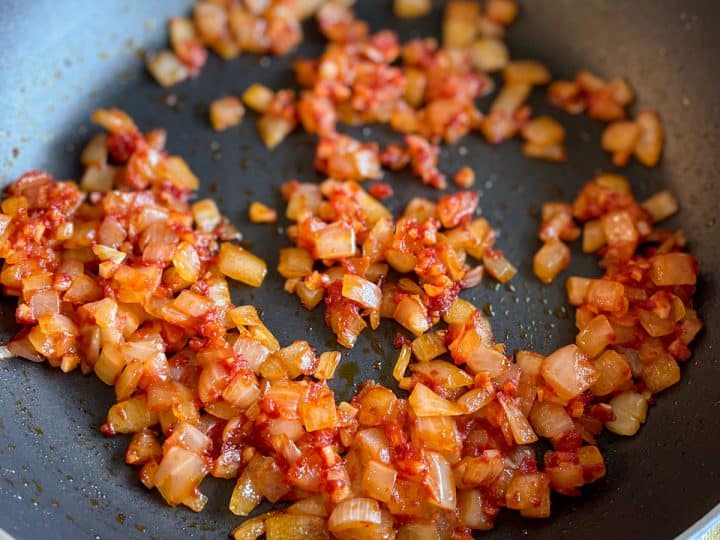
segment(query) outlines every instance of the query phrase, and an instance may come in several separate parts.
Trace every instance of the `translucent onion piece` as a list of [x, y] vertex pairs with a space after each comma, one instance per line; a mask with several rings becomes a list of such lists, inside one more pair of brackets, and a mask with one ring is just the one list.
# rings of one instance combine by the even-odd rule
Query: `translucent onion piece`
[[380, 523], [382, 518], [380, 507], [377, 501], [367, 498], [358, 497], [344, 500], [335, 507], [328, 520], [328, 528], [332, 534], [340, 533], [349, 529], [357, 529], [371, 525]]

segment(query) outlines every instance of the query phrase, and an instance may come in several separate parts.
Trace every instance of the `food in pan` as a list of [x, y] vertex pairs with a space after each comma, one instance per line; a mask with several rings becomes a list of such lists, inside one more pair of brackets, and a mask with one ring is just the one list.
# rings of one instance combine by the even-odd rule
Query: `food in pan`
[[[338, 403], [327, 384], [340, 360], [339, 352], [317, 353], [306, 340], [280, 346], [253, 306], [232, 305], [227, 278], [258, 287], [267, 272], [265, 263], [233, 242], [239, 236], [210, 199], [190, 202], [198, 181], [182, 158], [165, 153], [163, 132], [141, 133], [129, 117], [118, 110], [98, 110], [93, 118], [109, 132], [93, 138], [81, 157], [86, 170], [80, 184], [56, 181], [44, 172], [28, 172], [9, 187], [2, 205], [2, 282], [5, 294], [18, 296], [16, 318], [25, 328], [8, 344], [5, 353], [69, 370], [80, 368], [114, 387], [116, 399], [101, 430], [107, 435], [132, 434], [125, 461], [140, 468], [140, 480], [149, 488], [156, 488], [169, 504], [183, 504], [199, 512], [206, 502], [199, 485], [207, 474], [236, 481], [229, 507], [238, 517], [250, 514], [261, 501], [296, 501], [289, 509], [245, 522], [235, 533], [235, 538], [255, 538], [264, 530], [271, 539], [299, 529], [340, 538], [384, 538], [423, 534], [468, 537], [472, 529], [489, 529], [501, 506], [515, 509], [528, 517], [548, 517], [551, 490], [571, 495], [606, 473], [595, 437], [604, 427], [618, 434], [633, 435], [644, 421], [652, 395], [679, 381], [679, 363], [690, 358], [688, 346], [702, 326], [691, 304], [698, 269], [682, 234], [653, 226], [678, 208], [672, 196], [662, 192], [639, 206], [624, 178], [604, 174], [587, 183], [573, 204], [545, 204], [541, 236], [547, 242], [534, 261], [537, 274], [550, 279], [558, 272], [553, 245], [580, 235], [575, 219], [585, 222], [583, 242], [589, 252], [601, 249], [602, 279], [568, 278], [568, 302], [576, 308], [577, 341], [545, 356], [526, 350], [511, 356], [495, 338], [484, 314], [455, 294], [466, 279], [479, 280], [481, 273], [447, 263], [480, 253], [489, 272], [496, 270], [487, 223], [472, 218], [477, 200], [464, 192], [431, 201], [414, 200], [397, 223], [380, 203], [354, 183], [287, 184], [288, 214], [299, 222], [290, 232], [300, 246], [282, 249], [279, 270], [307, 308], [325, 302], [326, 318], [342, 345], [350, 346], [360, 330], [390, 316], [416, 336], [397, 339], [398, 359], [393, 373], [405, 395], [368, 381], [351, 401]], [[542, 436], [553, 446], [538, 463], [532, 444]], [[418, 278], [385, 281], [389, 266]], [[412, 255], [414, 264], [401, 267], [398, 262]]]
[[[367, 380], [349, 402], [338, 401], [328, 384], [341, 360], [340, 351], [317, 352], [307, 340], [281, 345], [259, 316], [259, 306], [233, 305], [228, 279], [260, 288], [268, 271], [266, 263], [239, 245], [240, 233], [223, 217], [212, 199], [194, 200], [199, 180], [182, 157], [167, 154], [164, 130], [144, 132], [122, 110], [97, 110], [92, 117], [107, 133], [93, 137], [80, 157], [85, 170], [79, 184], [33, 170], [9, 186], [0, 209], [0, 280], [5, 294], [19, 298], [15, 318], [24, 328], [1, 352], [69, 371], [79, 369], [114, 387], [116, 399], [101, 429], [105, 435], [131, 434], [125, 461], [139, 469], [140, 481], [170, 503], [201, 512], [207, 500], [199, 488], [207, 474], [235, 482], [228, 509], [246, 518], [264, 501], [292, 504], [243, 521], [232, 534], [238, 540], [266, 538], [411, 539], [471, 538], [472, 530], [490, 530], [502, 506], [534, 519], [550, 516], [552, 491], [572, 496], [607, 472], [595, 437], [605, 428], [622, 436], [636, 434], [655, 395], [678, 381], [692, 341], [703, 326], [692, 304], [699, 269], [683, 234], [657, 225], [679, 209], [674, 196], [664, 191], [638, 204], [625, 177], [602, 172], [586, 183], [574, 201], [545, 203], [538, 235], [543, 244], [532, 260], [536, 277], [550, 284], [569, 264], [569, 243], [582, 237], [582, 251], [599, 254], [602, 278], [567, 277], [568, 303], [576, 308], [577, 339], [555, 351], [509, 351], [495, 338], [488, 318], [458, 293], [489, 277], [506, 283], [517, 271], [495, 246], [493, 225], [478, 215], [473, 171], [465, 166], [451, 177], [461, 191], [410, 200], [401, 215], [394, 215], [380, 202], [393, 193], [390, 182], [361, 183], [406, 167], [431, 187], [447, 188], [447, 176], [438, 169], [438, 145], [477, 131], [493, 144], [520, 134], [525, 155], [563, 162], [565, 130], [554, 118], [533, 115], [526, 101], [533, 87], [550, 83], [550, 72], [536, 61], [511, 61], [500, 37], [518, 12], [510, 0], [489, 0], [482, 11], [476, 2], [451, 1], [443, 21], [445, 48], [428, 39], [400, 45], [392, 31], [373, 34], [340, 2], [199, 2], [193, 20], [171, 19], [171, 48], [151, 58], [148, 69], [164, 85], [200, 73], [208, 46], [227, 59], [242, 51], [284, 53], [300, 42], [300, 19], [314, 11], [330, 45], [320, 58], [298, 60], [294, 67], [303, 91], [275, 90], [254, 83], [239, 97], [223, 97], [210, 108], [213, 127], [226, 130], [242, 120], [246, 106], [257, 114], [260, 137], [272, 149], [298, 126], [318, 136], [314, 167], [329, 178], [319, 184], [290, 181], [282, 185], [290, 246], [281, 248], [278, 268], [287, 289], [309, 310], [323, 304], [325, 319], [342, 347], [352, 347], [359, 334], [385, 324], [396, 324], [395, 390]], [[663, 135], [659, 116], [648, 111], [626, 120], [633, 92], [620, 78], [607, 83], [584, 72], [571, 82], [555, 81], [548, 91], [553, 104], [609, 123], [602, 142], [619, 165], [633, 156], [650, 167], [660, 158]], [[403, 134], [403, 142], [382, 147], [338, 133], [337, 123], [384, 122]], [[501, 71], [503, 84], [487, 115], [479, 113], [473, 100], [493, 87], [486, 71]], [[256, 200], [248, 209], [251, 222], [275, 223], [279, 212]], [[427, 2], [395, 2], [396, 13], [408, 17], [425, 14]], [[533, 444], [542, 438], [550, 448], [540, 455]]]
[[[243, 52], [283, 55], [294, 49], [303, 36], [299, 21], [314, 14], [329, 45], [322, 56], [314, 59], [300, 58], [295, 63], [296, 77], [303, 90], [299, 99], [291, 89], [276, 92], [261, 85], [253, 85], [244, 96], [246, 104], [263, 115], [257, 127], [268, 148], [276, 147], [300, 122], [306, 131], [325, 137], [334, 134], [337, 121], [354, 125], [379, 121], [402, 133], [419, 135], [430, 143], [455, 142], [472, 130], [480, 131], [489, 143], [497, 144], [518, 134], [525, 140], [521, 151], [528, 157], [557, 162], [566, 161], [564, 127], [548, 115], [531, 118], [532, 109], [525, 103], [533, 87], [549, 84], [547, 95], [550, 103], [571, 114], [586, 113], [590, 118], [609, 123], [600, 142], [617, 167], [627, 165], [633, 154], [642, 164], [653, 168], [660, 160], [664, 139], [662, 122], [656, 111], [644, 110], [633, 120], [627, 119], [627, 109], [635, 99], [635, 92], [625, 79], [619, 76], [608, 82], [588, 70], [579, 71], [574, 80], [552, 80], [548, 68], [534, 60], [512, 60], [502, 39], [507, 26], [515, 20], [519, 8], [512, 0], [487, 0], [483, 10], [475, 0], [451, 0], [446, 7], [442, 27], [443, 48], [432, 38], [412, 40], [401, 46], [393, 32], [381, 31], [372, 35], [364, 22], [355, 18], [348, 2], [308, 0], [251, 2], [247, 3], [203, 1], [195, 3], [192, 20], [174, 17], [167, 23], [171, 48], [148, 57], [148, 71], [162, 86], [171, 86], [199, 73], [207, 58], [207, 46], [227, 60]], [[210, 120], [217, 131], [236, 125], [243, 115], [236, 98], [226, 97], [213, 103]], [[426, 0], [395, 1], [394, 9], [398, 17], [411, 18], [426, 15], [433, 5]], [[494, 81], [487, 74], [500, 71], [504, 83], [485, 116], [478, 110], [474, 100], [494, 90]], [[422, 180], [440, 189], [447, 187], [444, 176], [437, 171], [417, 171]], [[378, 169], [348, 171], [357, 180], [373, 178]], [[431, 145], [430, 154], [438, 151]]]

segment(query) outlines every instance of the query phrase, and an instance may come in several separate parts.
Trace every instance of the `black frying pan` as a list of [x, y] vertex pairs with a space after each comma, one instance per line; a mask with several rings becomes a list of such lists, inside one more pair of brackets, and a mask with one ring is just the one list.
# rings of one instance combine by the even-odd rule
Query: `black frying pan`
[[[697, 299], [706, 326], [680, 383], [662, 394], [638, 436], [628, 439], [605, 434], [600, 441], [607, 462], [608, 478], [586, 487], [581, 498], [554, 497], [551, 519], [525, 522], [515, 512], [502, 512], [492, 538], [513, 538], [525, 533], [537, 538], [670, 538], [681, 532], [720, 501], [720, 370], [716, 272], [720, 264], [717, 218], [720, 128], [720, 5], [714, 0], [528, 0], [508, 39], [514, 57], [538, 57], [558, 76], [570, 78], [583, 66], [606, 76], [627, 75], [639, 94], [639, 106], [657, 108], [664, 117], [668, 138], [661, 167], [650, 171], [634, 164], [627, 171], [640, 198], [664, 187], [675, 191], [683, 206], [675, 224], [684, 228], [704, 272]], [[311, 137], [298, 132], [271, 154], [261, 145], [250, 117], [237, 129], [218, 135], [207, 124], [206, 103], [225, 93], [238, 92], [257, 79], [276, 88], [292, 85], [288, 59], [263, 60], [249, 55], [227, 64], [213, 56], [200, 77], [164, 92], [144, 72], [138, 52], [165, 46], [164, 22], [169, 15], [186, 12], [191, 0], [140, 1], [46, 0], [1, 0], [0, 5], [0, 179], [5, 185], [27, 169], [43, 167], [60, 177], [78, 177], [77, 154], [92, 131], [88, 117], [94, 107], [116, 105], [128, 111], [142, 128], [167, 127], [170, 151], [184, 155], [203, 181], [201, 194], [217, 197], [224, 212], [242, 229], [255, 252], [275, 267], [284, 236], [271, 228], [247, 223], [248, 202], [257, 199], [281, 208], [278, 185], [289, 178], [314, 179]], [[93, 377], [65, 376], [45, 366], [10, 360], [0, 365], [0, 526], [19, 538], [223, 538], [239, 521], [226, 509], [233, 482], [207, 479], [202, 488], [211, 498], [203, 514], [166, 506], [159, 496], [140, 487], [135, 470], [123, 464], [127, 438], [104, 439], [98, 431], [114, 394]], [[535, 92], [533, 106], [558, 118], [568, 129], [569, 162], [561, 166], [523, 159], [516, 140], [491, 148], [473, 134], [443, 151], [442, 168], [450, 173], [466, 162], [477, 171], [483, 212], [502, 231], [499, 244], [520, 268], [513, 291], [482, 286], [466, 295], [480, 306], [491, 304], [496, 335], [505, 337], [510, 349], [532, 348], [546, 353], [574, 338], [572, 323], [556, 310], [565, 301], [561, 281], [543, 288], [531, 274], [531, 255], [537, 247], [535, 210], [544, 199], [572, 196], [597, 168], [610, 168], [609, 158], [598, 148], [601, 125], [548, 108], [541, 92]], [[281, 279], [272, 271], [262, 289], [234, 288], [235, 303], [251, 302], [262, 307], [267, 323], [283, 342], [306, 337], [321, 350], [335, 346], [319, 310], [310, 314], [282, 290]], [[396, 328], [386, 322], [377, 333], [364, 332], [353, 351], [344, 353], [344, 365], [333, 385], [339, 396], [349, 398], [355, 384], [371, 377], [388, 385], [396, 353], [389, 345]], [[439, 33], [440, 10], [419, 21], [397, 21], [391, 14], [388, 1], [360, 0], [358, 10], [374, 29], [396, 26], [403, 38]], [[391, 203], [397, 209], [412, 195], [435, 196], [407, 174], [391, 177], [397, 194]], [[14, 301], [1, 301], [3, 340], [14, 332]], [[597, 274], [594, 260], [576, 254], [570, 273]], [[315, 29], [310, 29], [300, 51], [317, 55], [323, 45]], [[388, 140], [395, 136], [376, 126], [368, 136]]]

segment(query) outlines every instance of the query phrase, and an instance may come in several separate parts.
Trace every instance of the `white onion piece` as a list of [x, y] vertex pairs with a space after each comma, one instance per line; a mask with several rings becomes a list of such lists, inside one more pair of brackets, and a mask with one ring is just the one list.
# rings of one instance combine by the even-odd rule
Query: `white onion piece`
[[359, 497], [357, 498], [347, 499], [343, 501], [335, 507], [328, 520], [328, 528], [332, 533], [336, 533], [350, 529], [353, 529], [381, 523], [382, 515], [378, 502], [372, 499]]
[[456, 491], [454, 479], [450, 465], [446, 458], [440, 454], [435, 452], [425, 452], [426, 460], [428, 464], [428, 481], [431, 491], [432, 496], [431, 501], [441, 508], [449, 510], [455, 510], [456, 504]]
[[538, 438], [527, 419], [513, 401], [502, 393], [498, 393], [497, 397], [507, 417], [514, 439], [517, 444], [529, 444], [537, 441]]
[[179, 447], [174, 446], [165, 454], [155, 475], [155, 485], [165, 499], [170, 504], [179, 504], [191, 495], [205, 475], [205, 466], [201, 457], [194, 453]]
[[646, 396], [636, 392], [628, 391], [615, 396], [610, 402], [616, 419], [605, 423], [606, 428], [614, 433], [621, 435], [630, 436], [634, 435], [639, 430], [641, 423], [644, 423], [646, 419], [648, 406], [648, 401]]
[[599, 376], [585, 355], [576, 345], [572, 344], [561, 348], [545, 358], [541, 367], [541, 373], [543, 377], [561, 399], [568, 400], [579, 395], [594, 383]]
[[163, 87], [170, 87], [188, 78], [189, 72], [187, 68], [174, 53], [168, 50], [163, 50], [154, 55], [148, 60], [147, 65], [148, 70], [155, 80]]
[[533, 407], [530, 414], [530, 420], [537, 434], [542, 437], [553, 438], [561, 435], [572, 429], [574, 424], [571, 418], [562, 406], [556, 404], [545, 402], [537, 402]]

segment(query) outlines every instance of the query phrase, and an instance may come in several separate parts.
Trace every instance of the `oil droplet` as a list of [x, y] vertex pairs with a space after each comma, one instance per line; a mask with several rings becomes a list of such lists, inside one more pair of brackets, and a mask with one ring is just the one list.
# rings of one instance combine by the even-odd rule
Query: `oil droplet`
[[124, 513], [118, 513], [116, 517], [116, 521], [121, 524], [124, 524], [126, 517]]
[[338, 367], [336, 372], [341, 379], [349, 386], [354, 385], [356, 377], [359, 375], [359, 368], [356, 362], [352, 362], [347, 361], [342, 363]]
[[171, 107], [175, 107], [178, 103], [178, 96], [172, 93], [168, 93], [164, 98], [164, 104], [167, 106]]
[[493, 305], [490, 303], [486, 303], [483, 307], [482, 309], [484, 314], [489, 317], [493, 317], [494, 315]]
[[497, 292], [498, 292], [500, 288], [500, 284], [498, 282], [487, 280], [483, 280], [482, 283], [485, 288], [492, 291]]

